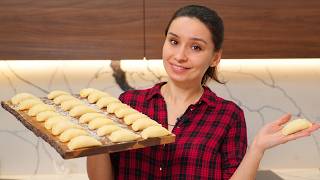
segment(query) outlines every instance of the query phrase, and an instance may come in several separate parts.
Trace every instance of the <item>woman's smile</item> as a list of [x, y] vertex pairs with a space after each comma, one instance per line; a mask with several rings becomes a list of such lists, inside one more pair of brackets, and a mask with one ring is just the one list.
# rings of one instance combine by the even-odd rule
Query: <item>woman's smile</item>
[[192, 69], [184, 66], [171, 63], [169, 63], [171, 67], [172, 70], [176, 73], [182, 73], [186, 72], [190, 69]]

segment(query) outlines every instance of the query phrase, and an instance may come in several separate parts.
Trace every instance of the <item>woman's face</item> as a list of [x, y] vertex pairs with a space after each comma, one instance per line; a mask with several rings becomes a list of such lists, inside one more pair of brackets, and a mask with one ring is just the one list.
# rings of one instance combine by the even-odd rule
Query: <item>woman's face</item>
[[179, 17], [172, 21], [170, 26], [164, 43], [162, 56], [165, 69], [170, 79], [171, 80], [180, 83], [190, 83], [194, 85], [194, 83], [200, 84], [202, 78], [209, 66], [215, 66], [219, 63], [220, 55], [218, 60], [216, 54], [214, 51], [214, 46], [213, 42], [211, 38], [211, 34], [209, 30], [202, 22], [195, 18], [185, 17]]

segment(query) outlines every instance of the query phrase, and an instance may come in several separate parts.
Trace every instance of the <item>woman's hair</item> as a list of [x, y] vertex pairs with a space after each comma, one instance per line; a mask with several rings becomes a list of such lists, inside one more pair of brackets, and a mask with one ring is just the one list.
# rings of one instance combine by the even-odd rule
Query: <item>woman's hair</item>
[[[223, 42], [224, 36], [224, 28], [223, 21], [215, 11], [204, 6], [194, 5], [188, 5], [177, 10], [172, 17], [169, 22], [165, 30], [165, 35], [167, 35], [168, 31], [169, 28], [173, 20], [174, 20], [179, 17], [185, 17], [196, 18], [202, 22], [209, 30], [211, 33], [212, 41], [214, 44], [214, 50], [212, 50], [216, 52], [220, 50], [221, 50]], [[201, 81], [202, 86], [203, 85], [207, 82], [210, 77], [219, 83], [223, 83], [218, 79], [217, 74], [217, 67], [209, 67], [205, 73]]]

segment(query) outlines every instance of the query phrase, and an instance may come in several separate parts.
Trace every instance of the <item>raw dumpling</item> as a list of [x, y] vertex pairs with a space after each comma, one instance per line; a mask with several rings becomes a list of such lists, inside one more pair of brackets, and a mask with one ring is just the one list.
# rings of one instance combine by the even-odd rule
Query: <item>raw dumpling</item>
[[149, 127], [148, 127], [142, 131], [140, 135], [145, 139], [154, 137], [158, 137], [165, 136], [171, 134], [167, 129], [161, 126], [151, 126]]
[[84, 104], [81, 100], [75, 99], [72, 99], [62, 102], [60, 106], [61, 106], [61, 107], [64, 111], [68, 111], [74, 107], [78, 105], [80, 105]]
[[55, 116], [51, 117], [45, 121], [44, 125], [46, 129], [50, 130], [56, 123], [63, 121], [68, 121], [68, 117], [64, 116], [60, 116], [62, 115], [58, 116]]
[[96, 110], [85, 105], [80, 105], [76, 106], [69, 111], [69, 115], [72, 117], [77, 117], [87, 113], [97, 112]]
[[47, 96], [48, 99], [53, 99], [61, 95], [69, 95], [69, 93], [64, 91], [58, 90], [53, 90], [55, 91], [51, 91]]
[[91, 88], [84, 88], [86, 89], [82, 89], [80, 92], [80, 97], [84, 98], [88, 97], [89, 94], [95, 91], [99, 91], [97, 89]]
[[129, 107], [129, 106], [120, 102], [113, 102], [115, 103], [110, 103], [107, 107], [107, 112], [110, 113], [114, 113], [116, 109], [121, 108]]
[[36, 117], [36, 121], [40, 122], [44, 122], [45, 121], [51, 117], [56, 116], [60, 116], [60, 114], [54, 111], [48, 110], [50, 111], [45, 111], [38, 113]]
[[54, 111], [55, 109], [54, 107], [46, 104], [41, 104], [43, 103], [39, 104], [38, 104], [29, 109], [28, 114], [30, 116], [35, 116], [39, 113], [44, 111], [48, 111], [49, 110]]
[[122, 128], [118, 127], [120, 126], [114, 125], [103, 125], [102, 127], [98, 128], [97, 133], [98, 136], [104, 136], [113, 132]]
[[51, 130], [53, 135], [59, 135], [66, 130], [72, 128], [76, 128], [81, 129], [82, 127], [69, 121], [61, 121], [57, 123], [56, 123], [53, 125]]
[[105, 115], [101, 113], [85, 113], [87, 114], [83, 114], [79, 119], [79, 122], [82, 123], [87, 123], [94, 119], [98, 117], [105, 117]]
[[70, 95], [64, 95], [66, 94], [58, 96], [55, 98], [53, 99], [55, 100], [53, 100], [56, 105], [58, 105], [65, 101], [73, 99], [77, 99], [76, 98]]
[[158, 126], [162, 126], [155, 121], [149, 118], [141, 118], [133, 122], [132, 126], [131, 126], [134, 131], [137, 131], [142, 130], [150, 126], [156, 125]]
[[95, 91], [91, 93], [90, 93], [88, 97], [89, 104], [90, 103], [96, 103], [99, 99], [103, 97], [110, 96], [109, 94], [104, 92], [99, 91]]
[[67, 142], [71, 140], [69, 139], [71, 139], [78, 136], [83, 135], [88, 135], [88, 134], [85, 130], [76, 128], [70, 128], [66, 130], [60, 134], [59, 139], [62, 142]]
[[122, 118], [127, 115], [135, 113], [139, 112], [138, 111], [130, 107], [126, 107], [128, 108], [120, 108], [116, 109], [114, 113], [115, 113], [116, 117], [121, 118]]
[[20, 103], [22, 101], [26, 99], [35, 98], [36, 98], [35, 96], [29, 93], [19, 93], [17, 94], [11, 98], [11, 100], [12, 104], [16, 105]]
[[147, 116], [141, 113], [133, 113], [135, 114], [130, 114], [124, 117], [123, 119], [125, 123], [125, 124], [130, 125], [135, 121], [138, 119], [142, 118], [146, 118]]
[[45, 104], [38, 98], [32, 98], [30, 99], [26, 99], [20, 102], [18, 106], [18, 110], [27, 110], [38, 104], [42, 104], [40, 103]]
[[94, 138], [90, 136], [81, 135], [73, 138], [72, 138], [68, 144], [68, 148], [71, 150], [77, 149], [80, 148], [90, 147], [97, 146], [101, 146], [102, 144], [101, 142]]
[[89, 122], [88, 125], [89, 129], [94, 130], [103, 126], [104, 125], [113, 124], [115, 123], [111, 120], [107, 118], [103, 117], [98, 117], [94, 119]]
[[108, 106], [110, 103], [119, 102], [120, 102], [120, 100], [114, 97], [110, 96], [105, 96], [107, 97], [102, 97], [97, 101], [96, 105], [101, 109]]
[[297, 132], [308, 128], [312, 126], [312, 123], [305, 119], [298, 119], [290, 121], [283, 127], [282, 132], [283, 135], [287, 135], [292, 134]]
[[140, 138], [140, 136], [128, 130], [124, 129], [122, 129], [112, 132], [110, 136], [109, 135], [109, 139], [113, 142], [121, 142], [132, 141], [136, 140]]

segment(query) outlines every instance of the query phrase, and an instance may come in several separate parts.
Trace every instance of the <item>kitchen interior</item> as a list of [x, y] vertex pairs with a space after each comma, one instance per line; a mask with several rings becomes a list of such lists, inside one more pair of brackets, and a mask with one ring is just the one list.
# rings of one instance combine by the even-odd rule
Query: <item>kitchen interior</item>
[[[184, 0], [178, 1], [160, 0], [94, 0], [90, 1], [78, 0], [65, 1], [37, 0], [22, 1], [16, 0], [1, 0], [0, 5], [0, 69], [1, 101], [7, 100], [19, 92], [29, 92], [43, 98], [50, 91], [58, 89], [77, 95], [82, 88], [93, 87], [107, 92], [116, 97], [128, 89], [141, 89], [150, 87], [159, 82], [167, 80], [161, 59], [165, 28], [173, 12], [178, 8], [188, 4], [200, 4], [216, 9], [223, 18], [225, 27], [225, 38], [222, 59], [218, 69], [220, 78], [227, 83], [219, 84], [211, 81], [207, 84], [216, 94], [237, 104], [244, 110], [246, 120], [249, 145], [254, 136], [263, 125], [286, 113], [291, 113], [295, 119], [301, 117], [320, 123], [320, 10], [320, 1], [314, 0], [304, 1], [300, 0], [264, 1], [245, 0], [239, 1], [234, 0], [198, 1]], [[11, 114], [0, 108], [0, 179], [88, 179], [86, 172], [86, 157], [65, 160], [45, 141], [26, 128]], [[320, 180], [320, 131], [309, 136], [271, 149], [266, 152], [260, 165], [257, 180]]]

